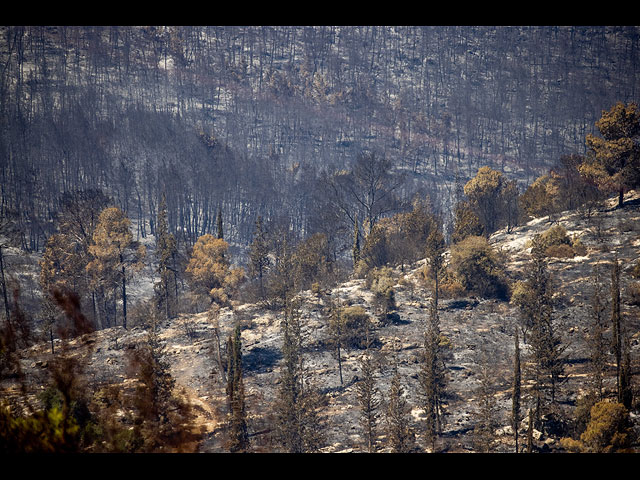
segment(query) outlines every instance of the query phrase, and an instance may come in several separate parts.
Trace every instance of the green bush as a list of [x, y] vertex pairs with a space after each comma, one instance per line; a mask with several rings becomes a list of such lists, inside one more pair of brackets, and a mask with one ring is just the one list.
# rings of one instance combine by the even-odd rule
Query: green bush
[[605, 401], [601, 401], [591, 407], [589, 421], [584, 432], [580, 436], [580, 440], [563, 439], [562, 444], [567, 448], [575, 451], [595, 453], [605, 453], [625, 451], [631, 443], [633, 430], [630, 428], [629, 413], [622, 404]]
[[362, 307], [358, 306], [349, 306], [341, 309], [339, 313], [339, 319], [342, 324], [343, 330], [343, 339], [347, 347], [365, 349], [372, 340], [369, 335], [372, 329], [372, 325], [370, 317]]
[[544, 247], [548, 247], [554, 245], [565, 244], [570, 245], [571, 241], [568, 235], [566, 230], [563, 226], [559, 225], [555, 225], [547, 230], [541, 234], [540, 239]]
[[366, 278], [365, 285], [371, 290], [374, 295], [373, 303], [376, 309], [381, 315], [382, 319], [386, 320], [391, 313], [396, 310], [395, 294], [394, 287], [395, 283], [391, 268], [387, 267], [373, 269], [369, 272]]
[[547, 257], [562, 258], [573, 258], [576, 254], [574, 249], [570, 245], [564, 244], [557, 244], [548, 246], [545, 250], [545, 254]]
[[572, 258], [578, 255], [586, 255], [586, 249], [577, 236], [570, 237], [564, 227], [560, 225], [556, 225], [536, 237], [536, 241], [547, 257], [564, 258]]
[[509, 295], [509, 287], [504, 272], [503, 262], [497, 253], [484, 237], [470, 236], [452, 247], [451, 254], [451, 264], [457, 277], [466, 291], [483, 297], [507, 299]]

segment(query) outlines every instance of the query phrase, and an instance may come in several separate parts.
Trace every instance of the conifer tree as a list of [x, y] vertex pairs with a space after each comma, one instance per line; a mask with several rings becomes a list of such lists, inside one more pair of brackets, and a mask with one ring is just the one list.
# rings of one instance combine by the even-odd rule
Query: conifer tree
[[268, 255], [269, 253], [269, 247], [265, 230], [264, 229], [262, 217], [260, 215], [256, 221], [252, 242], [249, 248], [250, 271], [253, 278], [257, 277], [259, 281], [260, 295], [263, 300], [265, 298], [264, 279], [267, 269], [271, 263]]
[[194, 416], [188, 404], [183, 401], [180, 395], [176, 394], [176, 381], [172, 375], [167, 356], [166, 346], [162, 340], [157, 326], [158, 318], [155, 310], [150, 310], [151, 325], [145, 340], [129, 354], [129, 369], [138, 382], [132, 399], [126, 402], [126, 409], [134, 408], [132, 433], [127, 450], [135, 452], [177, 452], [190, 451], [192, 445], [197, 443], [192, 433]]
[[70, 260], [74, 257], [74, 253], [69, 248], [70, 244], [64, 234], [52, 234], [48, 239], [40, 263], [39, 283], [42, 293], [42, 303], [41, 314], [43, 315], [45, 327], [48, 331], [51, 344], [51, 350], [54, 354], [54, 330], [60, 315], [54, 297], [54, 292], [66, 292], [77, 291], [74, 283], [76, 262]]
[[526, 213], [532, 216], [541, 216], [548, 215], [550, 221], [553, 214], [558, 212], [564, 206], [561, 186], [558, 175], [553, 172], [539, 177], [523, 192], [519, 199], [523, 209]]
[[353, 245], [352, 253], [353, 265], [354, 269], [356, 268], [360, 259], [360, 236], [357, 216], [356, 214], [354, 221]]
[[387, 438], [386, 439], [387, 446], [395, 453], [405, 453], [410, 452], [413, 448], [413, 433], [410, 427], [409, 420], [409, 408], [406, 400], [404, 396], [405, 391], [402, 385], [402, 379], [398, 367], [396, 354], [395, 351], [392, 365], [393, 371], [390, 387], [387, 394], [387, 402], [385, 413]]
[[376, 452], [378, 410], [380, 403], [378, 396], [379, 391], [376, 385], [375, 376], [375, 368], [368, 348], [360, 359], [360, 371], [361, 377], [356, 385], [359, 406], [360, 408], [360, 423], [364, 434], [366, 450], [370, 453]]
[[622, 336], [621, 317], [620, 294], [620, 264], [617, 255], [613, 262], [611, 273], [611, 313], [612, 335], [612, 348], [614, 353], [616, 369], [616, 378], [617, 392], [619, 403], [622, 395], [621, 377], [622, 363]]
[[564, 371], [564, 360], [562, 356], [564, 350], [556, 333], [553, 318], [552, 289], [551, 279], [548, 271], [543, 247], [540, 241], [539, 237], [535, 237], [531, 251], [532, 258], [526, 268], [526, 281], [520, 284], [523, 292], [518, 298], [517, 303], [526, 322], [530, 323], [530, 332], [529, 339], [533, 360], [532, 364], [533, 374], [533, 387], [536, 416], [536, 420], [540, 419], [541, 411], [545, 403], [544, 393], [547, 389], [550, 393], [551, 401], [555, 401], [556, 390]]
[[158, 266], [157, 271], [160, 278], [156, 285], [156, 289], [159, 299], [159, 304], [164, 307], [165, 317], [168, 319], [172, 317], [174, 313], [174, 307], [176, 299], [172, 295], [171, 280], [175, 285], [176, 281], [176, 275], [175, 258], [177, 253], [177, 249], [175, 237], [169, 232], [168, 217], [165, 195], [163, 193], [158, 209], [156, 229]]
[[603, 111], [602, 116], [595, 124], [602, 136], [602, 138], [589, 133], [586, 137], [586, 143], [593, 154], [591, 158], [585, 161], [579, 168], [582, 175], [594, 181], [602, 190], [618, 192], [618, 206], [622, 207], [626, 190], [640, 185], [640, 149], [638, 145], [638, 138], [640, 138], [640, 111], [635, 103], [624, 104], [619, 102], [608, 111]]
[[208, 233], [199, 237], [194, 245], [191, 257], [187, 266], [186, 271], [194, 289], [200, 293], [208, 295], [211, 301], [222, 306], [228, 305], [234, 290], [240, 283], [244, 276], [244, 270], [240, 268], [232, 268], [227, 253], [229, 244], [222, 239], [216, 238]]
[[316, 452], [324, 445], [324, 425], [319, 416], [324, 400], [322, 395], [312, 386], [304, 365], [302, 350], [302, 334], [299, 311], [295, 304], [289, 304], [285, 310], [282, 325], [283, 340], [282, 353], [283, 358], [280, 374], [280, 384], [274, 406], [276, 420], [275, 434], [280, 446], [288, 453], [302, 453]]
[[419, 382], [425, 414], [425, 428], [426, 436], [434, 450], [437, 438], [441, 434], [444, 423], [444, 414], [443, 401], [445, 396], [446, 388], [445, 353], [446, 346], [441, 335], [438, 316], [435, 304], [435, 299], [432, 298], [428, 323], [424, 335], [424, 347], [419, 375]]
[[506, 220], [506, 201], [513, 200], [510, 195], [505, 195], [509, 183], [502, 173], [487, 166], [483, 166], [478, 171], [475, 177], [468, 181], [464, 187], [464, 192], [468, 199], [470, 205], [478, 217], [483, 227], [484, 234], [488, 236], [503, 224]]
[[[48, 325], [52, 327], [56, 314], [55, 302], [52, 297], [52, 291], [57, 290], [68, 292], [75, 292], [82, 300], [87, 292], [92, 290], [87, 265], [91, 260], [89, 248], [93, 241], [93, 235], [99, 220], [100, 212], [108, 205], [108, 200], [105, 195], [98, 191], [89, 190], [62, 194], [60, 210], [55, 217], [57, 232], [48, 237], [40, 264], [40, 284], [43, 294], [43, 302], [42, 309]], [[91, 296], [94, 320], [97, 321], [96, 308], [96, 292], [92, 291]]]
[[435, 308], [437, 311], [439, 296], [439, 284], [442, 274], [444, 262], [443, 254], [445, 249], [445, 241], [439, 223], [434, 220], [434, 225], [430, 233], [427, 238], [426, 243], [425, 254], [429, 264], [428, 276], [432, 282], [432, 296]]
[[626, 453], [633, 452], [630, 448], [635, 440], [634, 433], [628, 410], [623, 404], [606, 400], [595, 403], [590, 410], [590, 418], [585, 430], [580, 436], [580, 440], [568, 439], [562, 439], [562, 444], [571, 451], [587, 453]]
[[93, 241], [89, 248], [92, 259], [86, 267], [99, 285], [107, 289], [121, 288], [123, 326], [127, 328], [127, 300], [126, 287], [128, 278], [131, 273], [130, 269], [139, 270], [143, 267], [142, 261], [145, 256], [145, 249], [134, 242], [130, 227], [131, 223], [123, 211], [116, 207], [107, 207], [100, 214], [99, 219], [93, 234]]
[[516, 327], [514, 330], [514, 344], [515, 348], [514, 353], [514, 373], [512, 393], [512, 400], [511, 423], [514, 434], [515, 446], [515, 452], [519, 453], [519, 429], [521, 418], [521, 368], [520, 349], [518, 331]]
[[223, 229], [223, 224], [221, 206], [218, 210], [217, 217], [217, 237], [218, 239], [222, 239], [224, 238]]
[[230, 415], [230, 443], [229, 448], [231, 452], [246, 452], [249, 446], [249, 440], [246, 413], [245, 397], [242, 362], [242, 355], [241, 334], [240, 325], [236, 325], [233, 335], [229, 337], [227, 351], [228, 357], [227, 391], [226, 390]]
[[632, 374], [631, 359], [631, 349], [629, 337], [626, 333], [623, 336], [623, 357], [620, 374], [620, 392], [618, 396], [618, 400], [627, 410], [631, 410], [633, 403], [633, 389], [631, 381]]
[[451, 235], [451, 242], [455, 244], [460, 242], [470, 236], [482, 236], [484, 233], [484, 228], [479, 219], [467, 201], [462, 201], [457, 203], [454, 209], [454, 218], [453, 231]]
[[592, 318], [590, 334], [588, 338], [588, 343], [590, 350], [591, 374], [591, 382], [593, 391], [599, 400], [603, 400], [603, 382], [606, 369], [606, 346], [604, 334], [606, 329], [604, 315], [605, 307], [602, 288], [602, 281], [598, 265], [594, 266], [593, 278], [594, 290], [591, 303]]

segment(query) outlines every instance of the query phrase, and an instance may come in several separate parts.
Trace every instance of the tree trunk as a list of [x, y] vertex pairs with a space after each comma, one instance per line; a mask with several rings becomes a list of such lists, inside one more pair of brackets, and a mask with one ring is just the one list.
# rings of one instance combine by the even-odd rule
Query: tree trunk
[[339, 371], [340, 380], [340, 384], [343, 385], [342, 365], [341, 358], [341, 351], [340, 344], [338, 341], [337, 352], [337, 356]]
[[123, 326], [126, 330], [127, 326], [127, 312], [126, 289], [126, 281], [125, 268], [123, 264], [122, 271], [122, 287], [123, 309]]
[[624, 199], [624, 193], [623, 189], [621, 189], [619, 190], [618, 201], [618, 208], [622, 208], [623, 207]]
[[10, 322], [10, 313], [8, 300], [6, 288], [6, 283], [4, 271], [4, 267], [2, 249], [0, 245], [0, 281], [2, 285], [2, 290], [5, 309], [6, 319], [7, 322]]

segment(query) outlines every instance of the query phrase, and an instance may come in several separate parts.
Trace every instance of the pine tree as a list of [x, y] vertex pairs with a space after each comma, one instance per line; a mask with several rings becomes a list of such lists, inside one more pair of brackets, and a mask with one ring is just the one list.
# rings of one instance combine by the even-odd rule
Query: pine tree
[[211, 301], [224, 306], [230, 303], [233, 291], [240, 283], [244, 276], [244, 270], [240, 268], [231, 268], [230, 262], [227, 253], [229, 245], [224, 239], [216, 238], [208, 233], [199, 237], [194, 245], [191, 257], [187, 266], [186, 271], [193, 287], [197, 292], [208, 295]]
[[520, 349], [518, 331], [515, 327], [514, 332], [514, 344], [515, 348], [514, 353], [514, 375], [512, 393], [512, 402], [511, 423], [514, 434], [515, 444], [515, 452], [519, 453], [519, 447], [518, 443], [519, 437], [519, 427], [521, 419], [521, 368]]
[[310, 384], [310, 380], [304, 366], [302, 350], [302, 333], [299, 312], [296, 305], [290, 304], [285, 310], [282, 325], [283, 340], [282, 353], [283, 359], [280, 374], [280, 384], [274, 406], [276, 422], [275, 427], [275, 434], [281, 448], [288, 453], [301, 453], [318, 451], [324, 443], [324, 425], [319, 416], [324, 400], [323, 396]]
[[445, 244], [444, 237], [441, 230], [439, 222], [434, 221], [434, 225], [426, 240], [425, 253], [429, 265], [428, 276], [432, 282], [432, 297], [437, 311], [439, 296], [439, 284], [443, 271], [444, 260], [443, 255], [445, 248]]
[[483, 166], [478, 171], [475, 177], [468, 181], [464, 187], [464, 192], [468, 199], [470, 205], [479, 219], [485, 235], [490, 235], [506, 221], [506, 212], [505, 203], [507, 199], [505, 195], [508, 184], [506, 179], [502, 173], [487, 166]]
[[142, 268], [142, 261], [145, 256], [144, 248], [133, 241], [133, 237], [129, 227], [131, 223], [123, 211], [116, 207], [107, 207], [100, 214], [99, 219], [93, 234], [93, 241], [89, 248], [92, 259], [87, 266], [87, 270], [100, 286], [108, 290], [121, 289], [123, 316], [122, 326], [127, 327], [127, 300], [126, 287], [131, 268], [138, 270]]
[[619, 404], [622, 394], [621, 376], [622, 366], [622, 336], [621, 319], [620, 296], [620, 264], [617, 256], [613, 262], [611, 273], [611, 312], [612, 334], [612, 348], [614, 353], [616, 369], [616, 381], [618, 398]]
[[556, 333], [553, 318], [552, 289], [551, 279], [548, 271], [543, 247], [538, 236], [533, 241], [533, 246], [531, 252], [532, 258], [526, 268], [526, 280], [521, 286], [525, 292], [517, 298], [521, 313], [525, 317], [525, 321], [530, 322], [531, 330], [529, 338], [533, 360], [532, 364], [533, 372], [533, 388], [536, 407], [536, 420], [540, 420], [541, 410], [545, 403], [544, 390], [550, 390], [551, 403], [555, 401], [556, 389], [562, 377], [564, 370], [564, 360], [562, 356], [564, 350]]
[[631, 349], [629, 337], [626, 333], [623, 336], [623, 359], [620, 371], [620, 392], [618, 396], [618, 402], [622, 404], [627, 410], [631, 410], [633, 403], [633, 389], [631, 381], [632, 374], [631, 363]]
[[419, 375], [419, 382], [425, 414], [425, 428], [426, 436], [434, 450], [437, 438], [441, 434], [444, 423], [444, 413], [443, 402], [446, 390], [445, 350], [447, 346], [443, 344], [443, 339], [440, 331], [438, 314], [435, 305], [435, 300], [432, 299], [428, 324], [424, 334], [424, 348]]
[[361, 377], [356, 385], [358, 401], [360, 409], [360, 423], [364, 434], [366, 450], [370, 453], [375, 452], [376, 448], [378, 410], [380, 403], [378, 396], [378, 390], [375, 379], [375, 368], [368, 348], [360, 359], [360, 371]]
[[71, 292], [77, 289], [74, 280], [78, 264], [74, 252], [69, 249], [70, 244], [65, 235], [57, 233], [50, 236], [47, 241], [40, 263], [39, 283], [42, 293], [42, 304], [41, 313], [44, 319], [44, 324], [51, 342], [51, 350], [54, 354], [54, 332], [56, 325], [60, 320], [60, 313], [54, 298], [54, 292]]
[[241, 334], [240, 325], [236, 325], [233, 335], [229, 337], [227, 350], [228, 354], [228, 370], [227, 377], [228, 381], [226, 390], [230, 415], [230, 443], [229, 448], [231, 452], [246, 452], [249, 446], [249, 440], [246, 413], [245, 396], [243, 376]]
[[146, 340], [129, 354], [129, 369], [138, 382], [132, 399], [124, 401], [123, 410], [134, 409], [133, 426], [127, 449], [134, 452], [175, 452], [190, 451], [192, 445], [197, 444], [197, 435], [192, 434], [194, 415], [189, 407], [176, 392], [176, 382], [171, 373], [171, 366], [167, 358], [166, 345], [162, 342], [157, 326], [158, 318], [155, 310], [150, 310], [151, 325], [147, 333]]
[[356, 268], [360, 259], [360, 236], [357, 216], [356, 214], [354, 221], [353, 245], [352, 254], [354, 270]]
[[586, 135], [586, 143], [593, 154], [591, 158], [583, 163], [579, 168], [582, 175], [594, 181], [603, 191], [614, 191], [618, 193], [618, 206], [623, 207], [623, 198], [625, 190], [635, 187], [640, 184], [640, 152], [637, 141], [640, 136], [640, 112], [636, 103], [630, 103], [625, 105], [620, 101], [608, 111], [603, 111], [602, 116], [595, 124], [603, 137], [598, 137], [591, 134]]
[[171, 280], [175, 285], [176, 279], [175, 257], [177, 253], [177, 249], [175, 237], [169, 231], [167, 209], [165, 196], [163, 193], [158, 210], [156, 229], [158, 266], [157, 271], [160, 277], [158, 282], [155, 287], [159, 298], [159, 305], [164, 307], [165, 315], [167, 319], [172, 318], [174, 311], [174, 305], [176, 300], [172, 295]]
[[591, 302], [592, 318], [590, 334], [588, 338], [588, 342], [590, 349], [591, 377], [592, 389], [599, 400], [603, 400], [603, 382], [606, 369], [606, 347], [604, 334], [606, 329], [604, 315], [605, 306], [603, 300], [602, 283], [598, 266], [596, 264], [593, 275], [594, 291]]
[[387, 445], [395, 453], [405, 453], [410, 452], [413, 448], [413, 433], [410, 427], [409, 420], [409, 408], [406, 400], [404, 396], [404, 389], [402, 385], [402, 380], [397, 363], [397, 359], [394, 352], [393, 367], [393, 374], [387, 396], [387, 404], [385, 413], [387, 438], [386, 439]]
[[451, 235], [451, 243], [458, 243], [470, 236], [482, 236], [484, 233], [484, 228], [479, 219], [467, 201], [461, 201], [456, 204], [454, 211], [454, 220], [453, 231]]
[[264, 229], [262, 217], [260, 215], [256, 221], [255, 228], [253, 235], [253, 239], [249, 250], [250, 270], [253, 277], [257, 276], [259, 281], [260, 293], [261, 298], [265, 299], [264, 278], [267, 269], [271, 263], [268, 255], [269, 253], [269, 248], [267, 240], [266, 233]]
[[221, 206], [218, 210], [217, 217], [217, 237], [218, 239], [222, 239], [224, 238], [223, 229], [223, 222], [222, 217]]

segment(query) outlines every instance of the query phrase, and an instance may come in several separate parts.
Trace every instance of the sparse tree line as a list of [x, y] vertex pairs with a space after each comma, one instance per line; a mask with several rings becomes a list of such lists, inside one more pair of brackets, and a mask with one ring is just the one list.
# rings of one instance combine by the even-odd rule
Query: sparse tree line
[[[498, 229], [515, 227], [529, 215], [553, 215], [567, 208], [583, 208], [587, 215], [604, 193], [616, 192], [622, 208], [623, 192], [640, 184], [638, 142], [640, 119], [636, 104], [616, 104], [596, 125], [603, 137], [587, 136], [588, 155], [563, 157], [561, 163], [522, 192], [499, 171], [484, 166], [459, 190], [452, 230], [445, 236], [441, 212], [424, 196], [415, 196], [410, 204], [399, 193], [405, 180], [393, 170], [387, 159], [374, 151], [361, 153], [352, 167], [324, 174], [320, 180], [329, 194], [319, 204], [312, 235], [302, 237], [293, 220], [281, 217], [266, 223], [257, 215], [246, 261], [232, 258], [220, 207], [211, 231], [197, 236], [192, 244], [179, 243], [171, 224], [166, 195], [159, 195], [152, 222], [156, 245], [153, 261], [135, 240], [128, 214], [98, 189], [64, 194], [56, 218], [56, 232], [47, 237], [41, 261], [39, 282], [42, 293], [42, 325], [54, 351], [54, 337], [62, 340], [45, 409], [23, 419], [3, 409], [4, 441], [15, 441], [24, 449], [154, 451], [163, 444], [178, 449], [195, 440], [172, 433], [187, 432], [191, 415], [174, 388], [157, 334], [156, 322], [175, 318], [182, 311], [207, 309], [212, 322], [217, 322], [221, 311], [249, 298], [281, 313], [282, 319], [283, 357], [280, 388], [274, 410], [274, 432], [282, 449], [290, 452], [319, 451], [323, 445], [323, 397], [304, 365], [304, 339], [296, 293], [310, 289], [319, 295], [350, 274], [364, 278], [375, 295], [375, 312], [380, 322], [392, 322], [398, 318], [390, 267], [410, 265], [426, 257], [421, 279], [432, 294], [424, 329], [424, 345], [420, 360], [419, 387], [424, 415], [424, 437], [432, 451], [437, 450], [446, 415], [448, 339], [439, 331], [438, 299], [466, 294], [509, 300], [520, 308], [522, 341], [530, 353], [529, 428], [533, 429], [556, 402], [563, 379], [563, 346], [553, 321], [553, 287], [546, 266], [546, 257], [579, 254], [583, 246], [557, 226], [534, 240], [524, 280], [514, 284], [506, 277], [500, 252], [494, 251], [487, 238]], [[130, 393], [136, 407], [127, 420], [135, 427], [127, 433], [105, 419], [92, 418], [78, 388], [82, 363], [75, 363], [65, 350], [69, 340], [94, 330], [132, 323], [127, 291], [132, 276], [146, 264], [155, 266], [155, 294], [140, 316], [149, 331], [147, 341], [130, 360], [130, 368], [138, 369], [140, 384]], [[384, 402], [379, 399], [370, 355], [376, 344], [373, 325], [366, 313], [330, 304], [326, 311], [339, 368], [342, 348], [364, 349], [358, 393], [367, 451], [377, 449], [378, 408], [384, 406], [386, 447], [395, 452], [416, 449], [399, 367], [391, 360], [392, 380]], [[591, 414], [581, 419], [586, 428], [578, 440], [566, 440], [567, 448], [589, 451], [625, 448], [630, 440], [624, 413], [633, 407], [628, 338], [620, 312], [619, 266], [616, 260], [611, 274], [611, 331], [616, 369], [616, 401], [613, 407], [605, 403], [601, 385], [594, 393]], [[228, 396], [230, 451], [250, 450], [244, 389], [240, 324], [226, 342], [215, 328], [216, 362]], [[15, 350], [33, 342], [27, 314], [20, 307], [18, 294], [11, 303], [2, 262], [4, 317], [2, 369], [20, 378]], [[593, 342], [594, 384], [601, 384], [604, 335], [602, 298], [595, 296]], [[482, 376], [482, 420], [478, 431], [488, 449], [492, 410], [487, 373]], [[513, 421], [515, 432], [519, 424], [521, 380], [514, 374]], [[3, 208], [3, 233], [21, 229], [20, 217]], [[125, 393], [114, 390], [103, 400], [108, 408], [127, 404]], [[602, 410], [615, 408], [616, 425], [603, 424]], [[520, 336], [516, 336], [515, 365], [519, 365]], [[443, 260], [448, 237], [451, 260]], [[111, 432], [100, 444], [93, 435]], [[344, 242], [337, 245], [335, 233], [341, 229]], [[285, 212], [295, 219], [296, 207]], [[351, 263], [344, 260], [351, 250]]]

